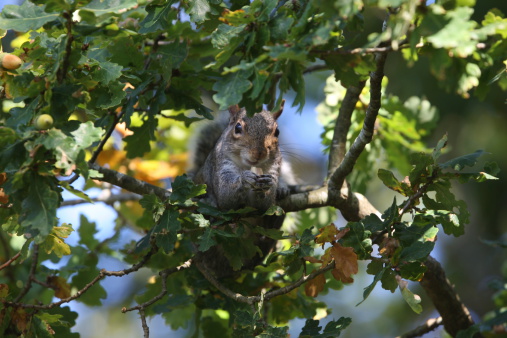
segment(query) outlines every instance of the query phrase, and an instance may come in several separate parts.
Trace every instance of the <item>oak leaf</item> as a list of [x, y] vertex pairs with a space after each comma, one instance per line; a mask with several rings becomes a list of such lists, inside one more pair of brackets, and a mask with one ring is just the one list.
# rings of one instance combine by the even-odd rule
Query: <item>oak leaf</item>
[[316, 277], [305, 284], [305, 294], [310, 297], [315, 297], [322, 291], [323, 291], [326, 280], [324, 274], [320, 274], [316, 276]]
[[71, 296], [71, 288], [69, 284], [67, 282], [65, 278], [58, 276], [49, 276], [47, 279], [47, 283], [55, 292], [55, 297], [62, 299], [63, 299], [67, 298]]
[[356, 254], [351, 247], [344, 247], [338, 243], [334, 243], [334, 245], [328, 249], [322, 258], [324, 265], [329, 264], [333, 259], [335, 262], [335, 268], [331, 271], [335, 279], [344, 283], [352, 283], [353, 279], [351, 276], [358, 273], [358, 258]]

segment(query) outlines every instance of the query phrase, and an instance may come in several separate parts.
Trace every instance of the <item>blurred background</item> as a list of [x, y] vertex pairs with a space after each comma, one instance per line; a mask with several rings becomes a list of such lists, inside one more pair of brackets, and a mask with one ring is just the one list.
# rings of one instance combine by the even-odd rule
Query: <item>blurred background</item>
[[[439, 87], [436, 79], [430, 74], [428, 60], [423, 57], [411, 68], [407, 68], [399, 53], [391, 53], [386, 64], [386, 75], [389, 79], [388, 92], [399, 96], [401, 100], [416, 96], [427, 99], [438, 108], [440, 119], [437, 129], [424, 141], [431, 148], [447, 131], [449, 139], [449, 150], [443, 160], [483, 149], [491, 154], [481, 158], [481, 165], [486, 161], [496, 161], [502, 170], [498, 181], [475, 184], [455, 185], [455, 191], [459, 198], [465, 200], [471, 213], [471, 222], [466, 228], [466, 234], [458, 238], [450, 238], [441, 231], [433, 255], [439, 260], [457, 291], [477, 321], [494, 308], [490, 284], [502, 277], [502, 271], [507, 271], [506, 249], [485, 244], [484, 240], [507, 240], [507, 185], [506, 181], [507, 161], [507, 93], [494, 86], [482, 102], [472, 95], [468, 100], [452, 93], [447, 93]], [[410, 283], [411, 290], [422, 297], [424, 312], [418, 315], [411, 311], [399, 292], [392, 294], [378, 286], [365, 302], [355, 307], [362, 299], [363, 288], [370, 284], [373, 277], [363, 273], [366, 264], [362, 264], [354, 283], [339, 291], [333, 291], [320, 297], [333, 309], [329, 321], [346, 315], [354, 320], [342, 337], [391, 337], [404, 333], [430, 318], [438, 316], [417, 283]], [[301, 177], [305, 183], [320, 183], [324, 177], [326, 160], [320, 140], [321, 126], [317, 121], [315, 109], [325, 98], [323, 91], [329, 72], [307, 74], [306, 81], [307, 104], [302, 114], [296, 114], [294, 110], [287, 106], [280, 120], [281, 144], [296, 158], [295, 165], [311, 175]], [[90, 307], [74, 302], [68, 305], [79, 313], [78, 324], [75, 329], [83, 338], [105, 336], [112, 338], [141, 337], [142, 331], [137, 313], [122, 314], [120, 310], [125, 304], [125, 296], [140, 292], [149, 278], [156, 273], [144, 269], [139, 273], [127, 276], [120, 279], [108, 278], [101, 282], [108, 294], [101, 307]], [[84, 214], [89, 221], [96, 222], [100, 238], [109, 238], [114, 231], [116, 213], [108, 206], [96, 204], [92, 206], [84, 205], [62, 208], [58, 215], [63, 222], [79, 225], [79, 215]], [[378, 179], [367, 188], [366, 196], [382, 212], [391, 204], [394, 193], [382, 186]], [[151, 337], [186, 336], [188, 331], [181, 329], [173, 333], [159, 316], [148, 320]], [[479, 0], [475, 6], [474, 19], [481, 21], [487, 11], [495, 7], [507, 15], [507, 1], [489, 0]], [[119, 260], [102, 257], [98, 267], [110, 270], [122, 269], [124, 265]], [[140, 239], [141, 235], [132, 229], [124, 229], [118, 242], [118, 250], [127, 241]], [[298, 336], [305, 321], [295, 320], [290, 323], [290, 336]], [[11, 36], [3, 39], [4, 50], [8, 51]], [[437, 330], [426, 337], [439, 337], [443, 333]], [[17, 1], [0, 1], [0, 9], [5, 5]], [[71, 236], [68, 244], [76, 244], [78, 239]], [[344, 223], [340, 215], [335, 223], [340, 226]], [[99, 194], [99, 189], [88, 193], [93, 197]], [[76, 182], [77, 188], [84, 183]], [[325, 326], [326, 319], [320, 325]]]

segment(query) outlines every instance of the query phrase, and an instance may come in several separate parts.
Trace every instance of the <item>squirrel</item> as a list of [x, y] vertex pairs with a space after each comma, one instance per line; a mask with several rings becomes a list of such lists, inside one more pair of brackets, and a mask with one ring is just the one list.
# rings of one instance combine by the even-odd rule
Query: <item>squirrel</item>
[[[229, 107], [229, 118], [227, 124], [219, 121], [207, 125], [200, 133], [195, 146], [193, 163], [195, 168], [189, 173], [195, 184], [207, 184], [207, 191], [202, 200], [222, 211], [247, 207], [252, 207], [263, 213], [272, 206], [276, 205], [276, 200], [286, 197], [289, 193], [289, 189], [281, 178], [282, 157], [278, 142], [279, 130], [276, 122], [283, 110], [284, 102], [283, 100], [280, 109], [273, 113], [263, 110], [249, 118], [245, 109], [241, 109], [236, 105]], [[199, 252], [196, 257], [200, 260], [219, 277], [227, 277], [233, 275], [233, 271], [219, 244], [204, 252]], [[260, 226], [264, 228], [280, 228], [285, 217], [276, 215], [247, 217], [245, 221], [253, 226]], [[276, 241], [252, 232], [247, 232], [242, 238], [246, 240], [253, 240], [264, 256], [275, 247]], [[243, 269], [252, 268], [264, 259], [259, 254], [249, 259], [243, 260]]]

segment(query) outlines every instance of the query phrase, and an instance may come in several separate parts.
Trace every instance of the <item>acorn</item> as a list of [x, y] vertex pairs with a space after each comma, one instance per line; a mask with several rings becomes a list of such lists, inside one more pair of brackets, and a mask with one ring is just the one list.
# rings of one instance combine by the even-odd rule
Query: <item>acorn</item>
[[7, 70], [14, 70], [20, 67], [22, 63], [22, 60], [17, 56], [12, 54], [6, 53], [0, 53], [0, 63], [3, 68]]
[[39, 116], [38, 116], [35, 121], [34, 123], [37, 130], [46, 130], [52, 127], [53, 125], [53, 119], [51, 115], [47, 114], [43, 114]]

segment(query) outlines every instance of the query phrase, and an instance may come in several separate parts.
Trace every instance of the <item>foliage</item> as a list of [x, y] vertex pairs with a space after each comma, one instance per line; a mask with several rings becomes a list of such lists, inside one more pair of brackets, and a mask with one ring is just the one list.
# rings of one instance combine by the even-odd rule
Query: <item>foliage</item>
[[[211, 111], [238, 104], [253, 114], [265, 105], [276, 110], [287, 92], [295, 93], [292, 105], [301, 111], [305, 104], [305, 74], [324, 69], [334, 72], [326, 87], [326, 100], [319, 107], [319, 117], [326, 128], [321, 139], [331, 153], [335, 123], [348, 88], [365, 86], [353, 111], [347, 136], [348, 148], [363, 134], [365, 119], [374, 104], [375, 83], [368, 81], [371, 71], [379, 71], [376, 56], [400, 52], [407, 64], [416, 64], [421, 57], [429, 60], [429, 70], [444, 89], [467, 98], [473, 92], [484, 99], [493, 84], [507, 90], [505, 71], [507, 21], [498, 10], [490, 10], [480, 23], [471, 19], [475, 1], [438, 1], [430, 6], [419, 0], [329, 1], [325, 0], [265, 1], [177, 0], [117, 1], [26, 0], [21, 6], [6, 5], [0, 15], [0, 37], [9, 29], [20, 33], [14, 54], [24, 61], [20, 69], [0, 69], [0, 96], [4, 105], [0, 117], [0, 238], [2, 245], [0, 275], [0, 336], [79, 336], [71, 331], [78, 315], [63, 304], [74, 301], [97, 307], [108, 296], [99, 281], [112, 276], [120, 277], [148, 267], [157, 272], [140, 295], [128, 297], [125, 304], [140, 304], [121, 311], [139, 311], [146, 336], [145, 316], [161, 315], [172, 329], [184, 327], [206, 336], [219, 331], [221, 336], [287, 336], [287, 323], [294, 318], [307, 318], [300, 336], [335, 337], [352, 322], [348, 317], [330, 318], [323, 329], [315, 318], [318, 313], [328, 313], [326, 304], [314, 297], [353, 282], [359, 268], [357, 260], [369, 260], [367, 272], [375, 277], [362, 296], [365, 300], [379, 281], [383, 289], [400, 292], [412, 310], [421, 312], [420, 297], [409, 291], [406, 280], [421, 281], [426, 270], [424, 262], [435, 246], [439, 224], [447, 235], [462, 236], [469, 219], [468, 207], [451, 192], [451, 182], [494, 180], [499, 168], [490, 162], [479, 172], [462, 171], [475, 166], [482, 151], [440, 163], [440, 158], [447, 142], [445, 136], [432, 151], [423, 140], [437, 124], [438, 113], [428, 100], [415, 97], [404, 100], [386, 91], [387, 82], [385, 78], [373, 141], [359, 157], [348, 180], [353, 190], [364, 192], [377, 175], [386, 187], [401, 195], [382, 215], [372, 214], [339, 230], [332, 222], [336, 204], [298, 214], [296, 232], [251, 227], [241, 219], [256, 211], [248, 208], [223, 212], [195, 200], [205, 192], [205, 186], [197, 186], [183, 173], [186, 162], [185, 146], [192, 122], [212, 118]], [[90, 167], [95, 163], [159, 186], [170, 177], [172, 192], [165, 201], [153, 194], [112, 204], [119, 216], [115, 236], [101, 241], [96, 225], [82, 215], [79, 224], [60, 223], [56, 211], [65, 205], [62, 194], [65, 190], [90, 203], [86, 190], [96, 186], [121, 196], [122, 192], [108, 187], [103, 173]], [[219, 243], [238, 277], [219, 282], [249, 299], [240, 303], [218, 291], [216, 286], [190, 262], [196, 251], [206, 252]], [[243, 259], [255, 256], [260, 249], [244, 236], [252, 232], [280, 241], [283, 246], [252, 271], [242, 270]], [[142, 235], [140, 241], [128, 243], [118, 252], [114, 247], [122, 230], [134, 226]], [[117, 271], [101, 270], [99, 256], [115, 257], [133, 266]], [[371, 13], [379, 28], [374, 32], [367, 31], [365, 15]], [[271, 297], [269, 293], [296, 285], [303, 273], [306, 279], [288, 291]], [[65, 241], [77, 229], [79, 240], [74, 246]], [[53, 120], [42, 128], [35, 121], [48, 115]], [[81, 191], [73, 185], [79, 176], [87, 183]], [[383, 31], [376, 14], [386, 18]], [[374, 244], [379, 246], [378, 256], [373, 254]], [[59, 269], [49, 268], [49, 262], [57, 264]]]

